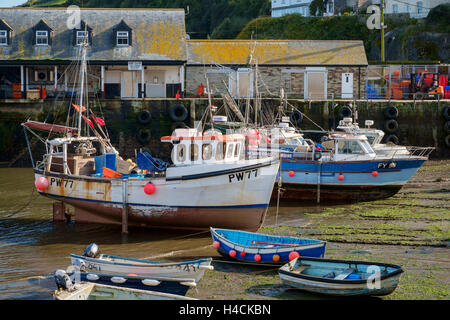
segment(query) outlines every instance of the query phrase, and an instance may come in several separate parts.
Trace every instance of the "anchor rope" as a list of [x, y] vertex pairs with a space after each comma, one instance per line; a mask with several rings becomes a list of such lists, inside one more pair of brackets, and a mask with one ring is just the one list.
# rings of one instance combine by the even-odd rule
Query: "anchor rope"
[[31, 204], [31, 202], [35, 200], [39, 195], [39, 193], [37, 193], [33, 198], [33, 193], [35, 192], [35, 188], [33, 186], [29, 201], [24, 205], [18, 209], [7, 215], [6, 218], [9, 218], [14, 215], [20, 212], [24, 209]]

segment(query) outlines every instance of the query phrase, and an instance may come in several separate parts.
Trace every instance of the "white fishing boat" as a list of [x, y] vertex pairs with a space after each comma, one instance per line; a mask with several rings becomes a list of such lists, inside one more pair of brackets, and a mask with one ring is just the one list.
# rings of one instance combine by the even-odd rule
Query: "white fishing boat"
[[[94, 114], [83, 91], [86, 74], [86, 45], [81, 45], [80, 84], [79, 104], [70, 103], [76, 111], [73, 117], [69, 116], [65, 126], [31, 121], [23, 123], [26, 133], [41, 130], [47, 131], [52, 138], [42, 139], [47, 151], [42, 160], [33, 165], [36, 179], [36, 187], [41, 195], [75, 207], [75, 221], [80, 222], [104, 223], [164, 228], [207, 229], [211, 226], [255, 231], [263, 224], [279, 165], [278, 159], [269, 156], [256, 159], [246, 159], [244, 150], [245, 138], [242, 134], [223, 135], [214, 131], [209, 133], [194, 129], [177, 129], [171, 136], [163, 137], [162, 141], [174, 144], [170, 164], [155, 160], [148, 154], [137, 154], [137, 165], [132, 161], [124, 161], [109, 141], [104, 121]], [[132, 172], [133, 167], [137, 173]]]

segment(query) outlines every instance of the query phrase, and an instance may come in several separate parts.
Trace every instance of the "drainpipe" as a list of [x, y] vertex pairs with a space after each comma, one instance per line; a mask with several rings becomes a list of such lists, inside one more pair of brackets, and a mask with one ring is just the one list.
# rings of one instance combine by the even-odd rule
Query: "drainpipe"
[[22, 98], [24, 98], [24, 90], [25, 92], [24, 83], [24, 67], [22, 64], [20, 67], [21, 80], [21, 84]]
[[105, 72], [105, 68], [102, 64], [101, 69], [101, 89], [100, 87], [101, 93], [101, 97], [104, 98], [105, 98], [104, 83], [104, 76]]

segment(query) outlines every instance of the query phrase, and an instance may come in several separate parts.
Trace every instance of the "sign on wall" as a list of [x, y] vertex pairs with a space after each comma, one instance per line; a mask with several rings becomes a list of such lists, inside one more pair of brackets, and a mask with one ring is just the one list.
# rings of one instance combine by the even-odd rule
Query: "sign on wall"
[[128, 70], [133, 71], [138, 71], [142, 70], [142, 62], [140, 61], [129, 61], [128, 64]]

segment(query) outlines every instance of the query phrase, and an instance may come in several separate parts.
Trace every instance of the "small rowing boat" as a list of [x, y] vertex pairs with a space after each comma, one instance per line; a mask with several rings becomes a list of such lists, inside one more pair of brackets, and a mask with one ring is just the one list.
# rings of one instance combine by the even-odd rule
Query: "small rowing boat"
[[264, 234], [248, 232], [236, 230], [210, 228], [213, 241], [213, 247], [217, 249], [221, 254], [242, 261], [277, 264], [283, 264], [299, 256], [316, 257], [323, 257], [325, 253], [326, 242], [320, 240], [306, 239], [291, 237], [276, 236]]
[[308, 258], [299, 257], [282, 266], [279, 270], [279, 275], [283, 283], [291, 287], [293, 287], [313, 293], [338, 296], [381, 296], [390, 294], [396, 289], [401, 275], [403, 272], [403, 268], [397, 265], [373, 262]]

